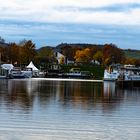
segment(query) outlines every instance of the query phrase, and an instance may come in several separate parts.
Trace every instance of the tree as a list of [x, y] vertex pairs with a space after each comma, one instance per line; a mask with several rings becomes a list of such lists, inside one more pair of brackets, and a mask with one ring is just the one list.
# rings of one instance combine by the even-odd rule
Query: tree
[[126, 58], [125, 60], [125, 64], [128, 64], [140, 66], [140, 59], [132, 58]]
[[86, 48], [82, 50], [77, 50], [74, 58], [75, 58], [76, 62], [86, 63], [90, 63], [91, 59], [92, 59], [91, 54], [91, 50], [88, 48]]
[[8, 48], [8, 58], [11, 63], [19, 63], [20, 61], [20, 57], [19, 54], [20, 56], [19, 51], [19, 46], [15, 43], [11, 43]]
[[36, 52], [35, 48], [36, 48], [34, 43], [30, 40], [26, 41], [24, 42], [26, 43], [22, 43], [24, 44], [20, 46], [20, 56], [22, 59], [21, 58], [21, 63], [26, 63], [26, 64], [33, 60], [34, 60], [35, 57], [37, 53]]
[[70, 44], [66, 44], [62, 47], [61, 48], [61, 53], [65, 56], [70, 60], [74, 60], [74, 57], [77, 50], [79, 50], [79, 47], [75, 47], [74, 45], [72, 46], [68, 45]]
[[54, 56], [54, 52], [53, 48], [49, 47], [44, 47], [40, 48], [37, 52], [37, 54], [36, 58], [35, 58], [38, 64], [45, 65], [53, 61], [55, 61], [54, 58], [55, 60]]
[[96, 60], [101, 64], [102, 63], [103, 53], [102, 51], [98, 51], [94, 54], [93, 59]]
[[43, 47], [39, 49], [37, 55], [40, 57], [45, 57], [49, 58], [53, 57], [54, 53], [53, 49], [48, 47]]
[[113, 44], [105, 44], [103, 48], [103, 60], [104, 64], [108, 64], [107, 65], [114, 63], [122, 63], [125, 59], [125, 57], [123, 51], [115, 45]]

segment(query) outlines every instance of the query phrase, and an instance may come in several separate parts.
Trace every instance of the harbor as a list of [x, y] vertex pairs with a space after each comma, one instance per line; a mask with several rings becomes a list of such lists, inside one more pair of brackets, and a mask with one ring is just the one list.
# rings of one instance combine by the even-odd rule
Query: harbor
[[140, 10], [140, 0], [50, 0], [4, 0], [0, 0], [0, 85], [0, 140], [140, 140], [140, 20], [139, 16]]

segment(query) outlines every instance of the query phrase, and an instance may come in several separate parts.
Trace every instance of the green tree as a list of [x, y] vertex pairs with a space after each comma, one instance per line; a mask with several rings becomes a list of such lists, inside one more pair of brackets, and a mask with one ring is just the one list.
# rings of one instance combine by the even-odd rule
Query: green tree
[[103, 53], [102, 51], [98, 51], [94, 54], [93, 59], [96, 60], [101, 64], [102, 63]]
[[37, 55], [35, 59], [35, 60], [38, 64], [45, 65], [46, 65], [52, 62], [53, 61], [55, 61], [54, 51], [53, 48], [49, 47], [44, 47], [40, 48], [37, 52]]

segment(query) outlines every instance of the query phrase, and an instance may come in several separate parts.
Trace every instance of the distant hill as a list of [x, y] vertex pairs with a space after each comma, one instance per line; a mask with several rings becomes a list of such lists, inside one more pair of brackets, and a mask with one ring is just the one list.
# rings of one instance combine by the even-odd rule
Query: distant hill
[[[100, 48], [104, 47], [104, 45], [96, 44], [88, 44], [84, 43], [86, 44], [82, 43], [63, 43], [59, 44], [55, 47], [49, 46], [45, 46], [38, 49], [37, 48], [37, 52], [44, 51], [44, 53], [46, 49], [51, 49], [55, 51], [62, 51], [60, 50], [64, 47], [71, 47], [69, 48], [74, 47], [79, 48], [94, 47], [102, 47]], [[125, 50], [122, 49], [124, 53], [127, 58], [131, 58], [140, 59], [140, 50], [128, 49], [123, 49]]]
[[39, 52], [43, 50], [50, 49], [56, 49], [54, 47], [50, 46], [44, 46], [38, 49], [35, 50], [38, 52]]
[[140, 50], [135, 50], [127, 49], [129, 50], [124, 50], [125, 55], [127, 58], [131, 58], [140, 59]]
[[57, 44], [56, 49], [59, 50], [64, 47], [76, 47], [80, 48], [93, 47], [103, 47], [104, 45], [97, 44], [93, 44], [81, 43], [62, 43], [58, 45]]

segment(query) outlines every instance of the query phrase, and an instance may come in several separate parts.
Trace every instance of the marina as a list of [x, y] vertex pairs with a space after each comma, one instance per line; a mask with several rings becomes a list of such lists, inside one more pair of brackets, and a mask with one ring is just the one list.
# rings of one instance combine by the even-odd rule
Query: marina
[[133, 65], [123, 65], [125, 66], [121, 66], [117, 68], [113, 68], [111, 65], [108, 69], [105, 69], [104, 74], [104, 81], [115, 81], [115, 82], [118, 86], [125, 87], [123, 86], [128, 87], [140, 87], [140, 68]]
[[140, 20], [139, 16], [140, 10], [140, 0], [50, 0], [27, 0], [1, 0], [0, 9], [0, 88], [0, 140], [140, 140], [140, 38]]

